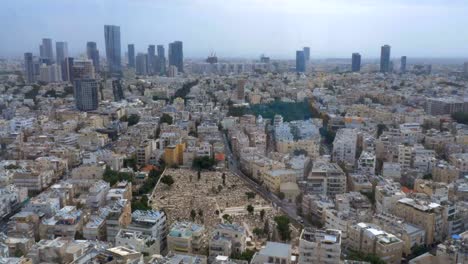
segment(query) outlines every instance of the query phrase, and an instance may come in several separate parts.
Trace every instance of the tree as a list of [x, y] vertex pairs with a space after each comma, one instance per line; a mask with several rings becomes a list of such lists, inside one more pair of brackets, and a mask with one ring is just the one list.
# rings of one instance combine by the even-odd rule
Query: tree
[[388, 130], [387, 126], [384, 124], [378, 124], [377, 127], [377, 138], [379, 138], [382, 134], [383, 132]]
[[281, 200], [283, 200], [285, 198], [285, 194], [283, 192], [279, 192], [278, 194], [278, 198]]
[[159, 122], [160, 124], [165, 123], [169, 124], [170, 125], [174, 124], [173, 123], [173, 119], [171, 115], [164, 113], [163, 114], [160, 119]]
[[256, 195], [256, 193], [254, 192], [247, 192], [245, 193], [247, 197], [247, 199], [254, 199]]
[[139, 115], [135, 114], [131, 114], [128, 118], [128, 126], [132, 126], [137, 124], [138, 123], [140, 119]]
[[224, 220], [230, 223], [231, 222], [231, 218], [229, 214], [224, 214], [222, 217]]
[[261, 228], [255, 227], [257, 228], [254, 228], [252, 232], [258, 237], [262, 236], [264, 232]]
[[226, 185], [225, 181], [226, 179], [226, 177], [225, 173], [222, 173], [222, 181], [223, 185]]
[[212, 168], [215, 164], [215, 160], [212, 158], [208, 156], [202, 156], [200, 157], [195, 157], [193, 160], [192, 167], [199, 170], [203, 169], [207, 170], [212, 169]]
[[222, 191], [223, 188], [222, 185], [218, 185], [217, 189], [218, 191], [218, 193]]
[[161, 182], [165, 184], [170, 187], [171, 187], [171, 186], [174, 182], [174, 180], [172, 176], [170, 175], [166, 175], [161, 178]]
[[255, 253], [255, 251], [248, 249], [242, 253], [234, 253], [229, 257], [232, 259], [239, 260], [243, 260], [248, 262], [249, 264], [252, 258]]
[[266, 213], [264, 209], [263, 208], [260, 212], [260, 219], [263, 221], [265, 214]]
[[192, 221], [194, 221], [196, 216], [197, 215], [195, 210], [193, 208], [190, 213], [190, 218], [191, 216]]
[[201, 177], [201, 170], [198, 170], [197, 173], [197, 180], [200, 181]]
[[199, 217], [203, 217], [204, 212], [203, 211], [202, 209], [199, 209], [198, 212]]
[[274, 218], [274, 220], [276, 223], [277, 229], [279, 234], [282, 241], [286, 241], [290, 240], [291, 231], [289, 226], [290, 222], [289, 218], [286, 216], [282, 215]]
[[297, 205], [301, 205], [302, 203], [303, 198], [303, 194], [301, 192], [297, 197], [296, 195], [295, 202]]
[[457, 123], [466, 124], [468, 124], [468, 113], [462, 112], [455, 112], [457, 113], [453, 113], [451, 116]]
[[247, 210], [249, 214], [253, 214], [254, 210], [254, 207], [253, 206], [249, 204], [248, 206], [247, 204], [246, 210]]

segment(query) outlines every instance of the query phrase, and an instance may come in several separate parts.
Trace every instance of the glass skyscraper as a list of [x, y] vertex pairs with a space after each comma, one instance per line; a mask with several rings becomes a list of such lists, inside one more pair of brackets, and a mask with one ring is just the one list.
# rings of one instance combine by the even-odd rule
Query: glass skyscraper
[[300, 50], [296, 51], [296, 72], [305, 72], [306, 68], [306, 60], [305, 55], [303, 50]]
[[174, 66], [177, 68], [178, 72], [184, 72], [183, 65], [183, 43], [180, 41], [176, 41], [169, 44], [169, 49], [168, 53], [169, 59], [169, 66]]
[[385, 45], [381, 47], [380, 67], [380, 72], [384, 73], [388, 73], [390, 70], [390, 52], [391, 48], [389, 45]]
[[100, 64], [99, 59], [99, 49], [98, 51], [96, 42], [87, 42], [86, 51], [87, 49], [87, 58], [91, 60], [92, 60], [95, 71], [99, 71]]
[[352, 66], [351, 68], [352, 72], [359, 72], [361, 67], [361, 55], [358, 53], [353, 53], [352, 56]]
[[121, 74], [121, 46], [120, 27], [113, 25], [105, 25], [104, 27], [105, 39], [106, 55], [109, 73], [116, 73]]
[[135, 48], [134, 44], [128, 44], [128, 67], [133, 68], [135, 68]]

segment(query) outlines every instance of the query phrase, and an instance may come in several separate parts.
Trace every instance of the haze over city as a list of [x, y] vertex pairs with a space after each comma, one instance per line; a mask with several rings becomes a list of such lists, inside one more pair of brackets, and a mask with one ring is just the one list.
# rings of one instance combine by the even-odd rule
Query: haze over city
[[119, 0], [95, 0], [65, 1], [47, 0], [37, 1], [20, 0], [16, 1], [3, 1], [0, 10], [2, 25], [0, 29], [0, 57], [21, 56], [24, 51], [35, 51], [41, 38], [45, 37], [68, 42], [70, 55], [79, 55], [87, 41], [96, 41], [99, 49], [104, 50], [102, 30], [104, 24], [115, 24], [121, 27], [123, 45], [135, 42], [137, 51], [143, 51], [150, 43], [167, 43], [174, 40], [184, 41], [186, 57], [204, 57], [214, 51], [221, 57], [257, 57], [261, 54], [266, 54], [274, 58], [293, 59], [294, 48], [302, 46], [310, 46], [312, 57], [318, 58], [335, 57], [348, 57], [351, 52], [360, 52], [364, 58], [377, 58], [380, 52], [379, 47], [384, 44], [389, 44], [393, 47], [392, 56], [431, 57], [468, 57], [468, 34], [463, 33], [468, 22], [468, 2], [461, 0], [395, 0], [372, 1], [368, 0], [333, 0], [329, 1], [307, 0], [282, 1], [278, 0], [245, 0], [231, 1], [197, 0], [156, 1], [144, 0], [127, 1]]

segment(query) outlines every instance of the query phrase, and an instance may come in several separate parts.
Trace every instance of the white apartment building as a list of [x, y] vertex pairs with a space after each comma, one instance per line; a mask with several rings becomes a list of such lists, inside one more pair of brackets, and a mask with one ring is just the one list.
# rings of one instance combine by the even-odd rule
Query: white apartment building
[[357, 137], [357, 130], [353, 129], [343, 128], [338, 130], [335, 139], [333, 143], [333, 147], [332, 156], [334, 162], [344, 162], [347, 166], [354, 167], [356, 157]]
[[340, 264], [341, 246], [341, 231], [339, 230], [328, 229], [322, 230], [312, 230], [307, 228], [302, 230], [300, 237], [299, 244], [299, 254], [298, 263], [301, 264], [315, 263], [318, 264]]

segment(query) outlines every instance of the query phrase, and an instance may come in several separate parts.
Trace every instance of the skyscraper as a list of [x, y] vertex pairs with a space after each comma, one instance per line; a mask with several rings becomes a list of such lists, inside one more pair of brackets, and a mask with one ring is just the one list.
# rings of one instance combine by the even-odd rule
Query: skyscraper
[[131, 68], [135, 68], [135, 49], [134, 44], [128, 44], [128, 66]]
[[149, 45], [148, 48], [148, 73], [152, 75], [155, 74], [156, 74], [157, 71], [156, 71], [159, 67], [157, 66], [156, 49], [155, 45]]
[[61, 65], [65, 58], [68, 57], [68, 47], [67, 42], [56, 42], [56, 63], [59, 65]]
[[166, 73], [166, 64], [165, 49], [163, 45], [157, 45], [157, 53], [160, 70], [160, 74], [163, 75]]
[[43, 38], [42, 41], [42, 45], [41, 47], [42, 53], [41, 57], [47, 59], [48, 59], [49, 63], [48, 63], [49, 65], [53, 63], [54, 59], [52, 41], [52, 39], [48, 38]]
[[73, 62], [72, 71], [72, 75], [74, 80], [79, 79], [95, 79], [95, 73], [93, 64], [92, 60], [86, 59], [82, 60], [76, 60]]
[[304, 47], [303, 50], [306, 62], [307, 61], [311, 60], [310, 59], [310, 47]]
[[99, 49], [98, 51], [96, 42], [87, 42], [86, 51], [87, 49], [87, 58], [91, 60], [92, 60], [95, 71], [99, 71], [100, 64], [99, 57]]
[[180, 72], [184, 72], [183, 65], [183, 43], [180, 41], [176, 41], [169, 44], [169, 49], [168, 53], [169, 61], [169, 66], [176, 66], [179, 73]]
[[78, 79], [74, 81], [74, 91], [75, 103], [78, 110], [85, 111], [90, 111], [98, 109], [98, 84], [96, 80], [92, 79]]
[[406, 68], [407, 58], [406, 56], [402, 56], [401, 58], [400, 71], [401, 73], [405, 73], [406, 72]]
[[25, 74], [25, 78], [24, 79], [25, 83], [29, 84], [34, 82], [34, 66], [33, 57], [32, 53], [24, 53]]
[[106, 25], [104, 26], [106, 54], [108, 69], [110, 73], [114, 73], [121, 74], [121, 48], [120, 27], [113, 25]]
[[112, 81], [112, 85], [114, 100], [115, 101], [117, 102], [122, 100], [125, 99], [123, 89], [123, 84], [121, 79], [113, 79]]
[[353, 53], [352, 56], [352, 71], [355, 72], [359, 72], [361, 67], [361, 55], [358, 53]]
[[296, 51], [296, 72], [305, 72], [306, 68], [306, 63], [304, 51], [300, 50]]
[[148, 63], [147, 54], [139, 53], [138, 53], [136, 57], [136, 74], [139, 75], [147, 75], [148, 73]]
[[70, 57], [66, 57], [63, 63], [62, 64], [62, 80], [64, 81], [73, 82], [73, 72], [74, 58]]
[[380, 72], [384, 73], [388, 73], [390, 70], [390, 52], [391, 48], [389, 45], [385, 45], [381, 47], [380, 67]]

